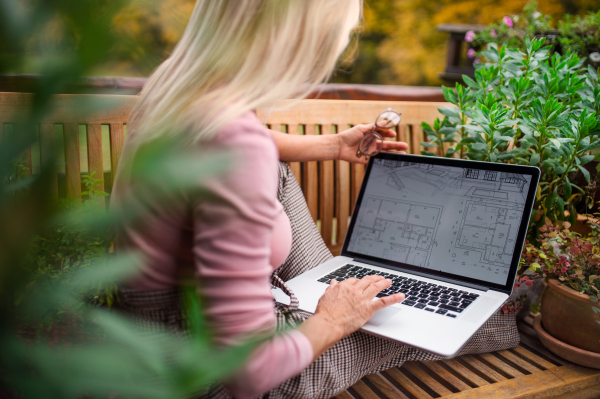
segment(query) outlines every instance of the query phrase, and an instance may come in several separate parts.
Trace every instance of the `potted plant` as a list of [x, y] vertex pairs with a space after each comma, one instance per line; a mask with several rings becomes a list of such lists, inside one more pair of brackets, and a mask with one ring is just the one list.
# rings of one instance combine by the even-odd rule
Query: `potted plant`
[[[422, 123], [428, 142], [421, 143], [428, 150], [423, 155], [456, 156], [468, 159], [538, 166], [542, 173], [528, 237], [531, 242], [535, 242], [546, 219], [558, 223], [568, 219], [572, 225], [577, 221], [577, 206], [585, 212], [593, 205], [595, 187], [585, 166], [596, 157], [590, 152], [600, 146], [600, 88], [597, 71], [590, 66], [583, 67], [583, 59], [572, 53], [550, 55], [550, 46], [544, 46], [545, 38], [531, 40], [525, 38], [525, 51], [490, 44], [483, 54], [485, 62], [478, 64], [474, 79], [464, 76], [466, 87], [457, 84], [456, 91], [444, 87], [445, 98], [455, 106], [439, 108], [444, 118], [436, 120], [432, 126]], [[585, 186], [574, 184], [577, 175], [582, 176]]]
[[[549, 221], [542, 228], [538, 245], [528, 244], [524, 250], [523, 263], [536, 276], [544, 276], [548, 285], [541, 298], [542, 326], [536, 326], [543, 343], [558, 354], [585, 365], [586, 352], [590, 352], [586, 359], [596, 359], [595, 367], [600, 368], [600, 323], [597, 319], [597, 315], [600, 311], [598, 307], [598, 298], [600, 291], [600, 225], [595, 220], [590, 221], [591, 233], [585, 236], [570, 230], [570, 225], [567, 221], [560, 228]], [[569, 350], [569, 346], [579, 348], [583, 352], [574, 357], [576, 351]], [[548, 334], [556, 340], [544, 340], [544, 332]]]

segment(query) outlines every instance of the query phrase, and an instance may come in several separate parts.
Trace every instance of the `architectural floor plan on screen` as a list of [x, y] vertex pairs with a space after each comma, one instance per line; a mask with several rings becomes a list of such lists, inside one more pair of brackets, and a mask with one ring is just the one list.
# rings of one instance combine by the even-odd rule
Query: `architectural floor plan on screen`
[[527, 175], [385, 160], [375, 160], [349, 247], [351, 251], [419, 266], [496, 282], [505, 280], [510, 266], [527, 193], [531, 178]]

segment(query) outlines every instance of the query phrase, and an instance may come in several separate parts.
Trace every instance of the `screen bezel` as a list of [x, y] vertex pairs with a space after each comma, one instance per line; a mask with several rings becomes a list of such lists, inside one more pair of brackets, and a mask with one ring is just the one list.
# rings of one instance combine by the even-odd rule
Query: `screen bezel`
[[[391, 153], [381, 153], [369, 160], [359, 194], [353, 211], [352, 216], [342, 249], [341, 255], [381, 264], [399, 271], [412, 271], [431, 276], [462, 282], [473, 285], [483, 286], [491, 289], [509, 294], [512, 292], [515, 277], [519, 267], [521, 254], [533, 208], [534, 201], [540, 177], [540, 170], [536, 167], [447, 158]], [[515, 245], [515, 250], [505, 285], [498, 284], [439, 271], [435, 271], [425, 268], [408, 264], [349, 251], [348, 247], [355, 227], [356, 217], [364, 196], [367, 182], [371, 172], [374, 159], [385, 159], [426, 164], [458, 167], [530, 175], [531, 181], [520, 226]]]

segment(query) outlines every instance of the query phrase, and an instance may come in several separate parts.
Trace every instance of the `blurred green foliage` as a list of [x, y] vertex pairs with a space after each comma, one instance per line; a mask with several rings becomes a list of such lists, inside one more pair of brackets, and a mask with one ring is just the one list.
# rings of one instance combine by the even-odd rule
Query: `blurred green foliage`
[[[109, 213], [96, 202], [104, 194], [96, 190], [97, 179], [92, 175], [84, 177], [86, 199], [72, 199], [59, 202], [52, 198], [52, 179], [56, 179], [55, 154], [45, 159], [39, 174], [30, 175], [22, 160], [23, 151], [36, 141], [38, 130], [35, 123], [51, 110], [54, 94], [104, 63], [119, 39], [112, 26], [119, 12], [132, 4], [124, 1], [8, 0], [0, 2], [0, 73], [25, 70], [34, 53], [42, 77], [32, 96], [32, 105], [21, 113], [10, 140], [0, 141], [0, 396], [25, 398], [124, 397], [167, 398], [187, 397], [228, 376], [238, 367], [259, 339], [228, 349], [214, 347], [195, 286], [183, 290], [185, 319], [191, 328], [188, 334], [159, 328], [152, 332], [142, 329], [118, 314], [99, 305], [99, 293], [112, 293], [116, 283], [134, 275], [143, 260], [138, 253], [107, 254], [115, 227], [143, 216], [146, 209], [137, 201]], [[230, 160], [226, 154], [199, 155], [184, 153], [177, 144], [160, 142], [142, 148], [132, 174], [141, 187], [149, 187], [164, 182], [159, 189], [151, 190], [158, 201], [175, 190], [184, 190], [198, 196], [203, 194], [199, 182], [224, 172]], [[111, 104], [93, 98], [80, 103], [81, 109], [97, 109]]]

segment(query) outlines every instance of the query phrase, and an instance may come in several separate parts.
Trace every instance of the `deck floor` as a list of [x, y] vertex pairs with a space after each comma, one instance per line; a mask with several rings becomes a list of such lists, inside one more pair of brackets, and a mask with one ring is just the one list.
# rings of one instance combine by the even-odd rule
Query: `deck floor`
[[500, 399], [529, 398], [596, 399], [600, 398], [600, 371], [575, 365], [552, 354], [540, 343], [531, 325], [532, 318], [528, 317], [518, 324], [522, 342], [515, 348], [497, 352], [475, 355], [467, 355], [452, 359], [439, 361], [406, 362], [400, 367], [391, 368], [382, 372], [366, 376], [340, 395], [335, 399], [373, 399], [377, 398], [402, 399], [429, 399], [433, 398], [456, 399]]

